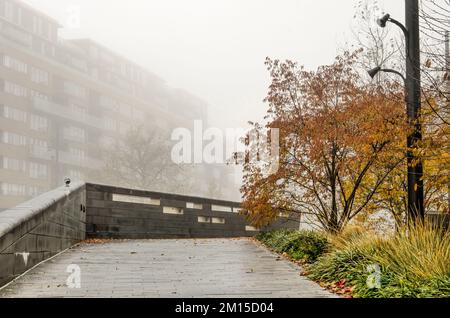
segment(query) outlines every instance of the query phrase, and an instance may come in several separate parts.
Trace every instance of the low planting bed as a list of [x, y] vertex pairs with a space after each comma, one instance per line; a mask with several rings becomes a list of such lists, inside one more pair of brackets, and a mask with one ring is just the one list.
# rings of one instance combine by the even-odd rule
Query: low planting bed
[[450, 241], [448, 233], [426, 226], [420, 226], [415, 228], [403, 231], [389, 237], [380, 237], [363, 230], [349, 230], [337, 235], [329, 235], [321, 232], [284, 230], [260, 233], [256, 238], [269, 248], [303, 265], [305, 275], [331, 290], [348, 297], [371, 298], [425, 298], [450, 297]]

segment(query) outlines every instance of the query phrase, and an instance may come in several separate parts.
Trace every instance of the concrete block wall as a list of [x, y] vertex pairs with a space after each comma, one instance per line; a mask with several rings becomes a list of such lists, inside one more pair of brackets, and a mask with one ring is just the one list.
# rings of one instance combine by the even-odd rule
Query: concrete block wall
[[[92, 237], [138, 239], [145, 238], [209, 238], [242, 237], [254, 236], [257, 232], [250, 228], [243, 216], [239, 214], [240, 203], [154, 192], [128, 189], [95, 184], [86, 184], [87, 210], [87, 236]], [[298, 222], [280, 219], [270, 228], [298, 228]], [[165, 213], [165, 209], [180, 209], [180, 214]], [[225, 223], [215, 223], [221, 221]]]
[[[249, 226], [239, 211], [240, 203], [233, 202], [121, 188], [103, 185], [81, 183], [53, 190], [11, 209], [0, 212], [0, 286], [2, 286], [42, 261], [60, 252], [89, 237], [129, 239], [166, 238], [206, 238], [247, 237], [255, 235], [257, 231]], [[270, 229], [281, 228], [298, 228], [298, 221], [281, 219], [270, 226]]]
[[0, 212], [0, 287], [40, 262], [85, 239], [86, 219], [86, 193], [84, 184], [74, 184], [68, 188], [62, 187], [46, 193], [20, 205], [14, 208]]

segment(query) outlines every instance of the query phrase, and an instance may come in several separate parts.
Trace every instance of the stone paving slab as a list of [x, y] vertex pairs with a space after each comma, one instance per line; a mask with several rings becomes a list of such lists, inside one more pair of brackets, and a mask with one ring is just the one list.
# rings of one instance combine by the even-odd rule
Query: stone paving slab
[[[299, 275], [300, 268], [284, 259], [278, 260], [276, 255], [249, 239], [207, 239], [201, 240], [188, 239], [184, 240], [141, 240], [115, 241], [99, 244], [88, 244], [84, 243], [74, 247], [33, 269], [26, 274], [0, 290], [0, 297], [169, 297], [206, 297], [210, 298], [221, 297], [266, 298], [270, 297], [323, 298], [335, 296], [308, 279]], [[69, 288], [66, 283], [69, 276], [66, 268], [72, 264], [78, 265], [81, 271], [81, 288]]]

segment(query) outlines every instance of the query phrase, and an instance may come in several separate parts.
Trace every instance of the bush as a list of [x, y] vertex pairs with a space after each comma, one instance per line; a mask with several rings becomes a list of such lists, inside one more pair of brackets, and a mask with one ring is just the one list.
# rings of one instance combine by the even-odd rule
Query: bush
[[326, 252], [329, 246], [327, 238], [320, 233], [311, 231], [281, 230], [259, 233], [257, 239], [276, 252], [281, 253], [286, 253], [293, 259], [308, 263], [314, 262], [321, 255]]
[[[409, 230], [404, 230], [391, 237], [383, 239], [372, 234], [365, 234], [349, 235], [344, 239], [333, 239], [337, 244], [329, 253], [322, 256], [313, 264], [309, 266], [309, 277], [315, 280], [327, 283], [334, 283], [341, 280], [345, 280], [348, 286], [353, 286], [353, 297], [381, 297], [385, 298], [398, 297], [450, 297], [450, 242], [448, 233], [443, 235], [441, 230], [434, 229], [429, 226], [418, 226]], [[367, 268], [371, 265], [379, 265], [381, 288], [369, 288], [367, 281], [370, 274]]]

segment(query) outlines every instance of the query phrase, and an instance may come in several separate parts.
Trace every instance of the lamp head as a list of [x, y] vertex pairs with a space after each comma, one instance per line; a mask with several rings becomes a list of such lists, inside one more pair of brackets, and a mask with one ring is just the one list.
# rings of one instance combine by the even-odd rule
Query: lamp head
[[373, 79], [381, 70], [381, 67], [379, 66], [376, 67], [368, 71], [369, 76]]
[[377, 23], [380, 27], [384, 28], [385, 27], [387, 22], [388, 22], [390, 18], [390, 14], [385, 14], [384, 16], [378, 19], [377, 18]]

